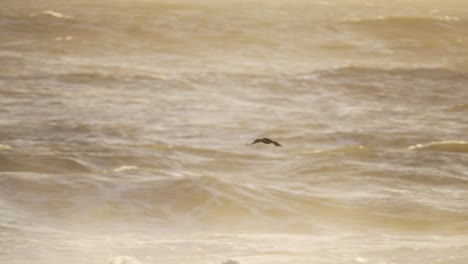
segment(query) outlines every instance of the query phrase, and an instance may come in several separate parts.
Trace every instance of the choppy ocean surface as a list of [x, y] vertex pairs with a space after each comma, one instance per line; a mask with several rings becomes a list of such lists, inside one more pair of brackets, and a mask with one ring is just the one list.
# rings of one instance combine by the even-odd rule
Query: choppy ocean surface
[[[366, 263], [373, 264], [468, 264], [468, 15], [465, 1], [435, 1], [425, 0], [389, 1], [333, 0], [329, 1], [127, 0], [60, 0], [3, 0], [0, 9], [0, 263], [181, 264], [269, 264], [273, 263], [324, 264]], [[283, 147], [249, 143], [263, 136], [279, 141]]]

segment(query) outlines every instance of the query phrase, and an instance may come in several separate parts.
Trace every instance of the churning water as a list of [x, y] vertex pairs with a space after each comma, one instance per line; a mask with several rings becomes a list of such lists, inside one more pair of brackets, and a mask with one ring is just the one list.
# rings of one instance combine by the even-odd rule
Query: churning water
[[[0, 11], [0, 263], [61, 263], [124, 264], [180, 263], [206, 264], [269, 264], [273, 263], [324, 264], [366, 263], [387, 264], [461, 264], [468, 263], [468, 22], [465, 0], [406, 0], [254, 1], [202, 0], [80, 0], [2, 0]], [[260, 137], [271, 137], [284, 146], [248, 144]]]

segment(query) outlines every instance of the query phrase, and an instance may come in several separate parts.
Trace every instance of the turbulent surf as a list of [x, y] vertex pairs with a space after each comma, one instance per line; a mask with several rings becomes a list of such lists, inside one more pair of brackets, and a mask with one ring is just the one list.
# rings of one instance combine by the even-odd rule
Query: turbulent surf
[[[468, 17], [462, 1], [359, 1], [305, 1], [117, 0], [30, 1], [4, 0], [0, 12], [0, 263], [87, 263], [118, 264], [191, 263], [195, 264], [348, 263], [467, 263], [468, 255], [468, 104]], [[282, 147], [250, 142], [264, 137], [279, 141]]]

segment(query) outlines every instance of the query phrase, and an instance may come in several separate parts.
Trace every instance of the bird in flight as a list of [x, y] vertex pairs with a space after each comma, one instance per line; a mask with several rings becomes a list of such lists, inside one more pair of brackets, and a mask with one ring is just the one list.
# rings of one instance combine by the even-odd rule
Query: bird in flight
[[278, 147], [281, 147], [281, 144], [275, 141], [268, 138], [262, 138], [260, 139], [255, 139], [251, 144], [261, 143], [268, 144], [273, 144]]

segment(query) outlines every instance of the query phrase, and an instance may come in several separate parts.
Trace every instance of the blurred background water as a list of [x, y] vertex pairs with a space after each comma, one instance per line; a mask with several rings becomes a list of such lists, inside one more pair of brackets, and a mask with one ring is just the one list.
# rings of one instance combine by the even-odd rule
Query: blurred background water
[[[404, 1], [307, 1], [119, 0], [36, 0], [2, 0], [0, 14], [0, 263], [253, 263], [467, 263], [468, 259], [468, 87], [468, 18], [465, 1], [408, 0]], [[283, 147], [248, 143], [261, 136], [279, 140]]]

